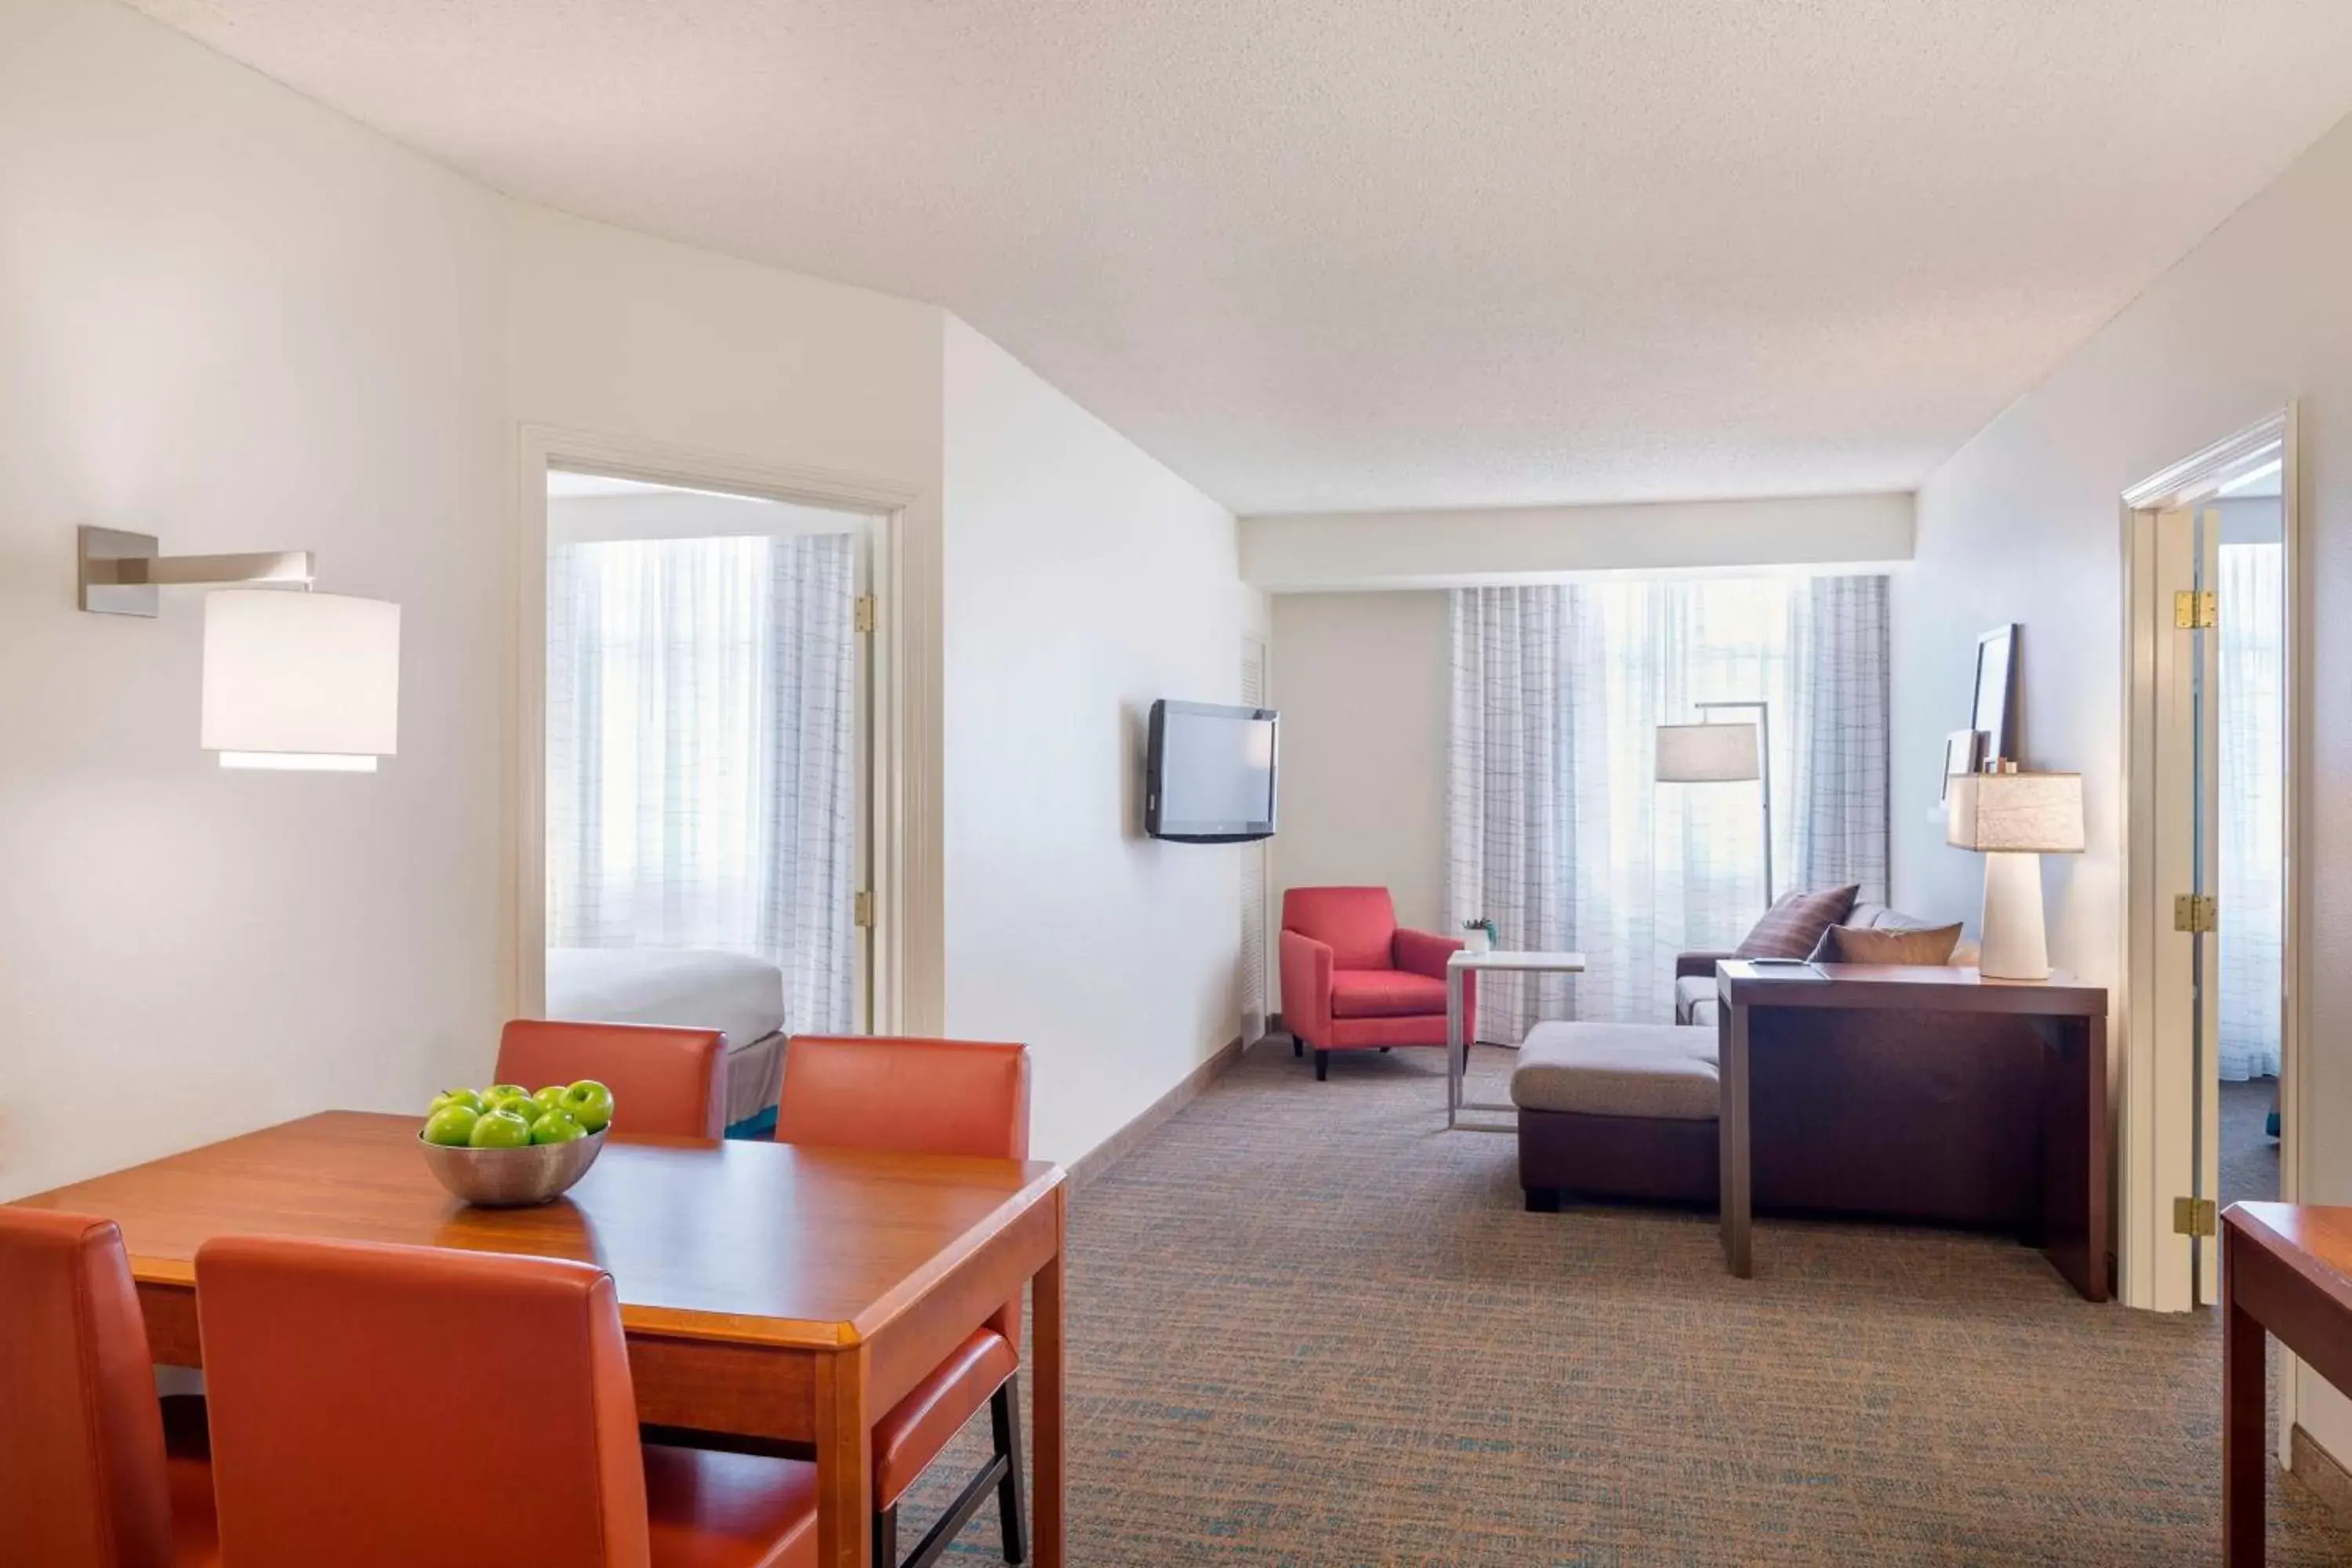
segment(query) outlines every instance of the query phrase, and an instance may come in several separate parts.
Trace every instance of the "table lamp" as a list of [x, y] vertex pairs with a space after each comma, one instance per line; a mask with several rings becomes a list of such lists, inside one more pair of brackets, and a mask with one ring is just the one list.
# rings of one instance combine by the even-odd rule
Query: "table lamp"
[[2048, 853], [2080, 853], [2085, 848], [2080, 774], [2005, 771], [1952, 776], [1948, 801], [1948, 843], [1987, 856], [1980, 931], [1979, 973], [1990, 979], [2045, 981], [2050, 975], [2039, 856]]

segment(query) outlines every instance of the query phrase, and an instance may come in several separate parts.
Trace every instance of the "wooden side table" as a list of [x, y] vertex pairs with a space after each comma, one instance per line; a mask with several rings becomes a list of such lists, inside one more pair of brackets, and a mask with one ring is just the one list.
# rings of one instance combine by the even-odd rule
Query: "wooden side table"
[[2231, 1568], [2260, 1568], [2265, 1554], [2265, 1490], [2269, 1449], [2265, 1335], [2272, 1334], [2322, 1377], [2340, 1388], [2352, 1387], [2352, 1208], [2243, 1202], [2231, 1206], [2221, 1216], [2221, 1315], [2223, 1320], [2222, 1432], [2224, 1563]]
[[1730, 960], [1717, 965], [1721, 1230], [1727, 1267], [1738, 1278], [1752, 1274], [1749, 1040], [1755, 1013], [1785, 1009], [1842, 1009], [2004, 1015], [2027, 1018], [2035, 1025], [2045, 1047], [2040, 1090], [2040, 1242], [2053, 1265], [2089, 1300], [2107, 1300], [2108, 1156], [2105, 991], [2057, 975], [2040, 983], [1992, 981], [1968, 968], [1818, 963], [1790, 969]]

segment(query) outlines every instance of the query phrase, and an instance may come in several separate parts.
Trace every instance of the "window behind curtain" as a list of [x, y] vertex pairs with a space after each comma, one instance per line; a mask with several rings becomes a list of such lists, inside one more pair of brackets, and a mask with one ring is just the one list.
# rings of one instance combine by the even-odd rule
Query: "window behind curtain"
[[[1454, 605], [1454, 731], [1449, 766], [1449, 891], [1454, 919], [1495, 918], [1505, 946], [1580, 950], [1589, 961], [1584, 975], [1493, 985], [1482, 1035], [1515, 1042], [1538, 1017], [1668, 1018], [1676, 952], [1732, 947], [1765, 909], [1759, 793], [1755, 784], [1668, 784], [1654, 780], [1654, 729], [1662, 723], [1698, 721], [1700, 701], [1764, 700], [1771, 704], [1777, 889], [1856, 880], [1872, 899], [1884, 897], [1886, 816], [1885, 593], [1884, 578], [1620, 579], [1592, 584], [1456, 591]], [[1725, 711], [1725, 721], [1753, 721], [1752, 711]]]
[[560, 544], [550, 552], [547, 759], [548, 931], [551, 946], [721, 950], [775, 962], [784, 973], [788, 1030], [843, 1030], [853, 1026], [856, 689], [854, 540], [846, 533], [793, 536], [639, 540]]

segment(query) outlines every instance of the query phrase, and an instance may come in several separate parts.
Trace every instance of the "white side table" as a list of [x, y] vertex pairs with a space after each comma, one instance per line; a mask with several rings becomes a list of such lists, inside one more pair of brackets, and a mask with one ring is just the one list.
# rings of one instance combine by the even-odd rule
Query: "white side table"
[[1581, 952], [1492, 951], [1479, 954], [1459, 950], [1451, 954], [1446, 966], [1448, 1091], [1447, 1129], [1505, 1132], [1515, 1128], [1460, 1120], [1463, 1110], [1514, 1112], [1515, 1107], [1506, 1103], [1465, 1101], [1464, 1093], [1467, 1043], [1465, 1036], [1462, 976], [1468, 972], [1540, 973], [1582, 973], [1586, 967], [1586, 958]]

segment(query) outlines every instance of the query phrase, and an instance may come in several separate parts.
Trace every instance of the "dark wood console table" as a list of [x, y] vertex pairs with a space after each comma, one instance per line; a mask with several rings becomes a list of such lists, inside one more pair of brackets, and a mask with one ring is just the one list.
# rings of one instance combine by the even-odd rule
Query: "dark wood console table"
[[2026, 1229], [2063, 1277], [2087, 1300], [2108, 1298], [2108, 1141], [2105, 991], [2057, 975], [2042, 984], [1989, 980], [1971, 969], [1816, 963], [1794, 970], [1727, 960], [1717, 967], [1721, 1232], [1729, 1271], [1743, 1279], [1752, 1274], [1752, 1172], [1750, 1038], [1764, 1016], [1788, 1010], [1856, 1010], [1893, 1014], [2003, 1016], [2029, 1022], [2043, 1042], [2038, 1100], [2036, 1208]]
[[2352, 1208], [2245, 1202], [2232, 1205], [2221, 1215], [2221, 1315], [2223, 1320], [2222, 1434], [2224, 1563], [2231, 1568], [2260, 1568], [2265, 1551], [2265, 1490], [2269, 1449], [2265, 1333], [2276, 1335], [2284, 1346], [2337, 1388], [2352, 1388]]

